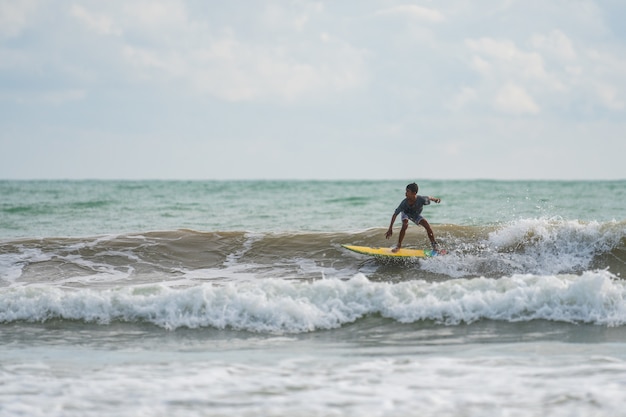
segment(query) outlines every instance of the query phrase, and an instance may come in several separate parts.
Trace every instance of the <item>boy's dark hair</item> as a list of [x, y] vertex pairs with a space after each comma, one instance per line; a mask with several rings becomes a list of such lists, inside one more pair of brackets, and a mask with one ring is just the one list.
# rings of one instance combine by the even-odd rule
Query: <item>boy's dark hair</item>
[[414, 182], [412, 183], [407, 185], [406, 189], [412, 192], [418, 193], [418, 185]]

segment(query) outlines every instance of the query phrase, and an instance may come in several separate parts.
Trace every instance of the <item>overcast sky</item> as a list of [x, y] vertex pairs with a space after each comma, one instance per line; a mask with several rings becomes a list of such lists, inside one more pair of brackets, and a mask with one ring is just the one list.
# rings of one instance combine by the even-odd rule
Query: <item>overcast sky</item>
[[110, 1], [0, 0], [0, 178], [249, 179], [626, 179], [626, 4], [623, 0], [419, 1], [366, 0], [302, 1], [182, 0]]

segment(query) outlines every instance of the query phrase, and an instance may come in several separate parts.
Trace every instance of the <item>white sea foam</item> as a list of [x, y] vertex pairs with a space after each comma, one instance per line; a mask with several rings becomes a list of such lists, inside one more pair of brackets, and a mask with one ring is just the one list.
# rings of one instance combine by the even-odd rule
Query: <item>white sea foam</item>
[[246, 233], [246, 239], [243, 244], [241, 248], [234, 253], [229, 254], [225, 262], [225, 266], [229, 266], [237, 264], [241, 257], [242, 257], [252, 248], [253, 244], [257, 242], [263, 238], [263, 234], [259, 233]]
[[[64, 351], [57, 349], [40, 350], [29, 346], [13, 354], [0, 373], [3, 395], [0, 411], [6, 416], [135, 416], [140, 415], [179, 416], [232, 415], [244, 416], [327, 415], [365, 416], [415, 415], [424, 416], [460, 415], [467, 416], [502, 415], [521, 416], [620, 416], [626, 403], [623, 391], [625, 365], [619, 348], [607, 349], [614, 357], [588, 356], [574, 344], [529, 343], [521, 345], [467, 345], [452, 352], [442, 345], [437, 352], [426, 355], [373, 356], [352, 351], [349, 347], [330, 349], [310, 341], [305, 346], [290, 341], [271, 349], [263, 349], [225, 357], [225, 352], [171, 353], [157, 346], [152, 352], [118, 349], [108, 352], [71, 347]], [[34, 359], [25, 363], [14, 364], [15, 357]]]
[[524, 274], [547, 275], [578, 272], [589, 269], [595, 257], [618, 246], [626, 233], [626, 224], [615, 222], [600, 223], [594, 222], [567, 221], [559, 219], [520, 219], [503, 225], [489, 234], [485, 240], [473, 242], [457, 250], [453, 248], [447, 256], [422, 261], [422, 269], [456, 278], [485, 275], [490, 276], [494, 274], [503, 275]]
[[46, 261], [51, 259], [51, 255], [44, 253], [38, 249], [26, 249], [26, 248], [17, 253], [10, 253], [0, 254], [0, 281], [4, 281], [12, 283], [22, 276], [23, 269], [27, 264]]
[[518, 275], [496, 279], [485, 278], [450, 280], [443, 282], [408, 281], [394, 284], [369, 281], [364, 275], [358, 275], [349, 280], [326, 279], [310, 282], [269, 279], [220, 283], [206, 283], [183, 288], [163, 284], [127, 287], [106, 290], [88, 289], [69, 290], [57, 287], [39, 286], [9, 287], [0, 290], [0, 322], [28, 321], [39, 322], [55, 319], [67, 319], [98, 323], [123, 322], [148, 322], [167, 329], [209, 327], [272, 333], [296, 333], [337, 328], [367, 315], [378, 314], [406, 324], [425, 320], [453, 325], [487, 319], [513, 322], [540, 319], [567, 322], [579, 322], [610, 326], [626, 325], [626, 285], [606, 270], [585, 272], [581, 275], [550, 275], [546, 276]]

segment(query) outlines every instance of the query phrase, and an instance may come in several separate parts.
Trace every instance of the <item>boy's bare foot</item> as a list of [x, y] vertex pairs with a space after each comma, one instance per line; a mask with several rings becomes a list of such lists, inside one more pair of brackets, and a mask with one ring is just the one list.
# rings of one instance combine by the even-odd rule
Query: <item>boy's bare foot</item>
[[392, 253], [394, 253], [398, 252], [401, 248], [402, 247], [398, 247], [398, 246], [392, 249]]

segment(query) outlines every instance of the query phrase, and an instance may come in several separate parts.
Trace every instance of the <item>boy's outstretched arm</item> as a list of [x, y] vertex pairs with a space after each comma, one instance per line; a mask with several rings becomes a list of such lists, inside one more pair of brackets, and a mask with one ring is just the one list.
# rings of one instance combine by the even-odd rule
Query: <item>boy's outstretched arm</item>
[[391, 219], [390, 225], [385, 235], [386, 238], [388, 239], [392, 236], [393, 232], [392, 228], [397, 216], [397, 215], [395, 212]]
[[434, 202], [436, 203], [440, 203], [441, 201], [441, 199], [436, 197], [433, 197], [429, 196], [428, 198], [429, 200]]

